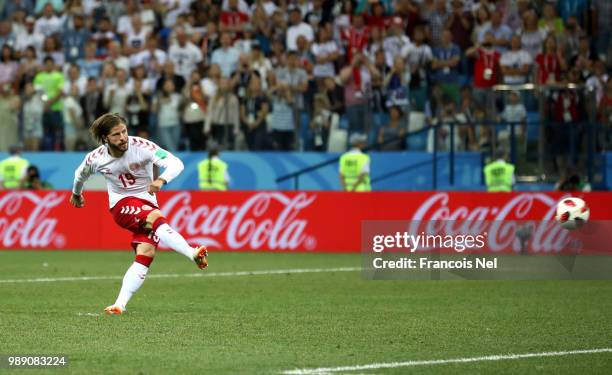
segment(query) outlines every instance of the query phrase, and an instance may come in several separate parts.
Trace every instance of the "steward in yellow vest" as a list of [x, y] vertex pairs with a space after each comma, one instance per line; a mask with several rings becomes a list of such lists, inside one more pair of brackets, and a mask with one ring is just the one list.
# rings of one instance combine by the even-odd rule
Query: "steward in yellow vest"
[[19, 189], [22, 180], [25, 176], [29, 163], [27, 160], [21, 157], [19, 147], [11, 147], [10, 152], [10, 156], [0, 162], [0, 188], [9, 189]]
[[339, 168], [340, 182], [343, 190], [347, 191], [364, 192], [371, 191], [370, 178], [370, 157], [361, 150], [366, 146], [367, 136], [355, 133], [351, 137], [350, 142], [353, 148], [341, 156], [339, 162]]
[[512, 192], [514, 181], [514, 174], [515, 166], [512, 164], [505, 161], [505, 153], [500, 150], [496, 154], [497, 159], [484, 167], [484, 172], [485, 182], [488, 192]]
[[209, 157], [198, 164], [199, 184], [199, 188], [202, 190], [216, 190], [223, 191], [227, 190], [229, 183], [229, 177], [227, 164], [219, 158], [219, 150], [216, 148], [212, 148], [209, 152]]

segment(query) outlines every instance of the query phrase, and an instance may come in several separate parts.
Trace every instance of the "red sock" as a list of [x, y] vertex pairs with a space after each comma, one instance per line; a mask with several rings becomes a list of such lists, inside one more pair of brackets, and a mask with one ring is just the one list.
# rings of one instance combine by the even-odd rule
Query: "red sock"
[[154, 221], [152, 225], [152, 229], [153, 233], [155, 233], [158, 227], [166, 223], [166, 221], [164, 217], [159, 217]]
[[136, 255], [135, 260], [135, 262], [143, 265], [146, 267], [150, 267], [150, 265], [152, 262], [154, 258], [152, 257], [147, 256], [143, 255]]

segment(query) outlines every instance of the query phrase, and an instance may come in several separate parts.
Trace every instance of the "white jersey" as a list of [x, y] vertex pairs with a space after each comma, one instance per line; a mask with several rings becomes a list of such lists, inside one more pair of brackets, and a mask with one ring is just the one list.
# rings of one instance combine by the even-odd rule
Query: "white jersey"
[[133, 197], [142, 199], [152, 203], [157, 206], [156, 196], [149, 194], [147, 190], [149, 185], [154, 179], [153, 165], [165, 170], [159, 177], [163, 179], [168, 183], [181, 173], [184, 167], [181, 160], [152, 142], [139, 137], [129, 136], [128, 149], [121, 157], [117, 158], [110, 155], [107, 145], [102, 145], [88, 154], [76, 171], [73, 187], [73, 193], [81, 195], [84, 183], [93, 173], [101, 173], [105, 176], [109, 197], [109, 204], [111, 209], [118, 201], [126, 197]]

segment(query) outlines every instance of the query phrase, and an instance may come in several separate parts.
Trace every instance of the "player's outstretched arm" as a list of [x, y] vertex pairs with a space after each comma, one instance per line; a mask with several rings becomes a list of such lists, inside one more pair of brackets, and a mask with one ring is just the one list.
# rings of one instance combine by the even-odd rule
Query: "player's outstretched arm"
[[85, 158], [75, 172], [73, 184], [72, 194], [70, 198], [70, 202], [74, 207], [81, 208], [84, 206], [85, 202], [82, 193], [85, 181], [90, 177], [94, 169], [92, 159], [91, 157], [92, 153], [89, 153]]

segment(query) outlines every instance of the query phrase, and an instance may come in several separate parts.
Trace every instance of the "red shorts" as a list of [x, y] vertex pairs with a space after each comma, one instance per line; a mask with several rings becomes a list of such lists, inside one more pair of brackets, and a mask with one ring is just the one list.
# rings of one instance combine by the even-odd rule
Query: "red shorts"
[[133, 233], [131, 244], [135, 251], [137, 244], [144, 243], [151, 244], [157, 248], [159, 241], [158, 237], [154, 235], [152, 231], [145, 229], [146, 219], [149, 214], [154, 210], [159, 208], [149, 202], [139, 198], [127, 197], [120, 200], [110, 211], [115, 222], [121, 227], [128, 230]]

